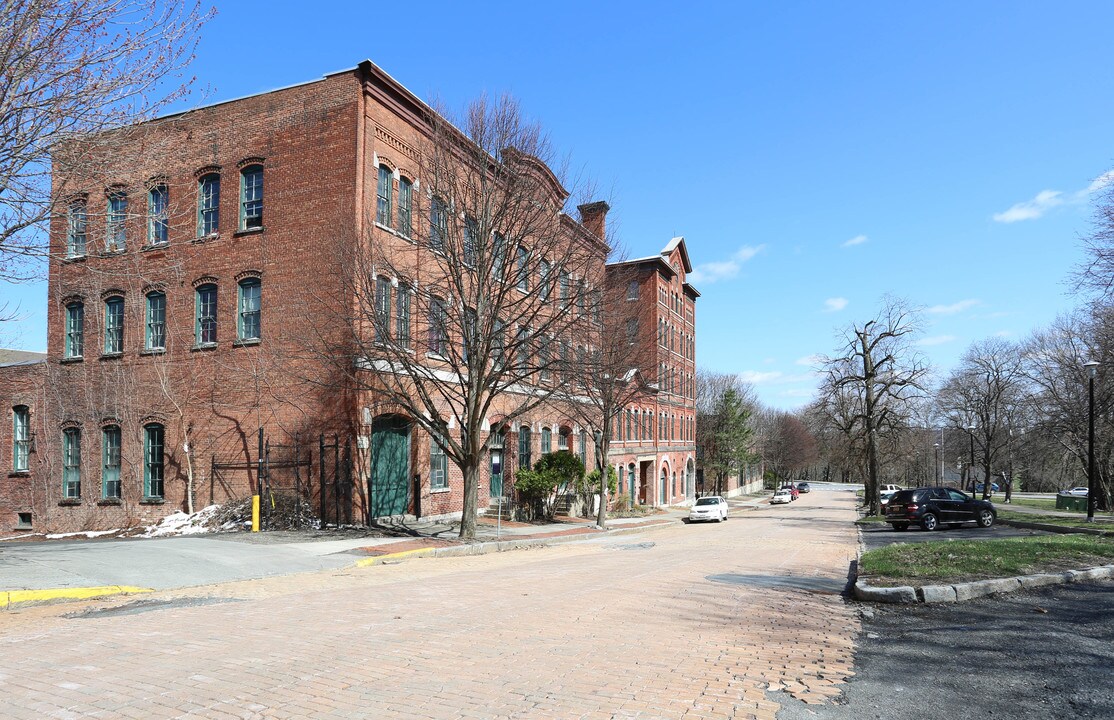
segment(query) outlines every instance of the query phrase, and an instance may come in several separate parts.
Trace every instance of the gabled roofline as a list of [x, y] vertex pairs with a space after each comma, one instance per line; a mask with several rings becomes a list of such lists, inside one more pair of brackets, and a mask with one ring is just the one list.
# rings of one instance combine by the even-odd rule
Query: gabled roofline
[[681, 251], [682, 263], [686, 273], [691, 273], [693, 269], [686, 246], [684, 236], [674, 237], [662, 250], [661, 256], [669, 256], [673, 251], [679, 247]]
[[701, 294], [694, 286], [687, 282], [686, 281], [682, 286], [685, 293], [689, 294], [696, 298], [701, 296]]
[[667, 276], [671, 277], [677, 274], [676, 270], [670, 265], [662, 255], [623, 261], [619, 261], [606, 264], [606, 268], [617, 268], [625, 266], [638, 265], [657, 265], [659, 271], [665, 272]]

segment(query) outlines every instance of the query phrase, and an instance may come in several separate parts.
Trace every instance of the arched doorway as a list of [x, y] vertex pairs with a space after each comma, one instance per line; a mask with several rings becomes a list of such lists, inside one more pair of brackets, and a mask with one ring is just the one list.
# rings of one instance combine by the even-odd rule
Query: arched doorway
[[686, 496], [690, 497], [694, 494], [695, 468], [694, 462], [692, 458], [688, 459], [686, 473]]
[[636, 482], [635, 465], [632, 461], [627, 468], [627, 476], [631, 507], [633, 508], [636, 502]]
[[407, 418], [399, 415], [385, 415], [375, 418], [372, 424], [370, 482], [370, 517], [382, 517], [405, 514], [408, 507], [410, 464], [410, 439], [411, 427]]
[[663, 465], [660, 475], [659, 482], [659, 488], [658, 505], [667, 505], [667, 494], [668, 472], [668, 468]]

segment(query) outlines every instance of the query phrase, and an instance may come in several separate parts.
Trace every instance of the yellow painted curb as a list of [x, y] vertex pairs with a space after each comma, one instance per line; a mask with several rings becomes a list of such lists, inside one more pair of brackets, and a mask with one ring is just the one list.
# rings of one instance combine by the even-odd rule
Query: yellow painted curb
[[367, 567], [381, 564], [385, 561], [414, 558], [427, 556], [432, 554], [436, 548], [430, 547], [397, 552], [369, 558], [362, 559], [356, 562], [356, 567]]
[[64, 599], [85, 599], [123, 594], [147, 593], [155, 591], [151, 588], [146, 588], [130, 586], [99, 586], [101, 587], [60, 588], [37, 590], [26, 590], [0, 591], [0, 608], [5, 608], [15, 604], [43, 602]]

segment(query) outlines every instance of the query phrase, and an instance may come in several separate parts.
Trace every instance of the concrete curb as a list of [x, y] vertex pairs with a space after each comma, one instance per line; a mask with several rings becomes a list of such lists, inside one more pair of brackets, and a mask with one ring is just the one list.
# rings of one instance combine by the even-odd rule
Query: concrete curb
[[1082, 527], [1068, 526], [1046, 523], [1003, 519], [999, 519], [998, 522], [1005, 525], [1016, 528], [1038, 530], [1062, 534], [1083, 534], [1097, 536], [1114, 536], [1114, 530], [1105, 530], [1097, 528], [1086, 528]]
[[636, 527], [618, 527], [595, 533], [590, 532], [539, 538], [526, 538], [481, 542], [465, 545], [442, 547], [419, 548], [357, 560], [353, 567], [362, 568], [426, 557], [457, 557], [479, 555], [579, 541], [614, 535], [646, 531], [668, 527], [678, 524], [681, 520], [670, 520]]
[[8, 609], [14, 606], [44, 603], [59, 600], [77, 600], [106, 597], [115, 595], [145, 593], [155, 592], [152, 588], [148, 588], [129, 586], [99, 586], [97, 587], [61, 588], [29, 590], [0, 591], [0, 609]]
[[865, 580], [857, 579], [854, 585], [854, 595], [858, 600], [866, 602], [901, 604], [958, 602], [986, 596], [1051, 585], [1109, 579], [1114, 578], [1114, 565], [1107, 565], [1086, 569], [975, 581], [950, 585], [881, 587], [870, 586]]

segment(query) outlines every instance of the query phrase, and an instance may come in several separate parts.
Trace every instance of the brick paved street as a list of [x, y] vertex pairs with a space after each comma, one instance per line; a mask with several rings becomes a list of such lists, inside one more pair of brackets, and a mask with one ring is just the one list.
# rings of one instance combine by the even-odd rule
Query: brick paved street
[[779, 706], [764, 695], [771, 684], [807, 702], [827, 702], [850, 674], [858, 620], [834, 590], [840, 586], [856, 553], [852, 494], [819, 490], [792, 504], [734, 515], [726, 524], [676, 526], [543, 549], [458, 558], [423, 559], [397, 564], [162, 592], [150, 596], [15, 610], [0, 614], [0, 693], [6, 718], [516, 718], [773, 718]]

